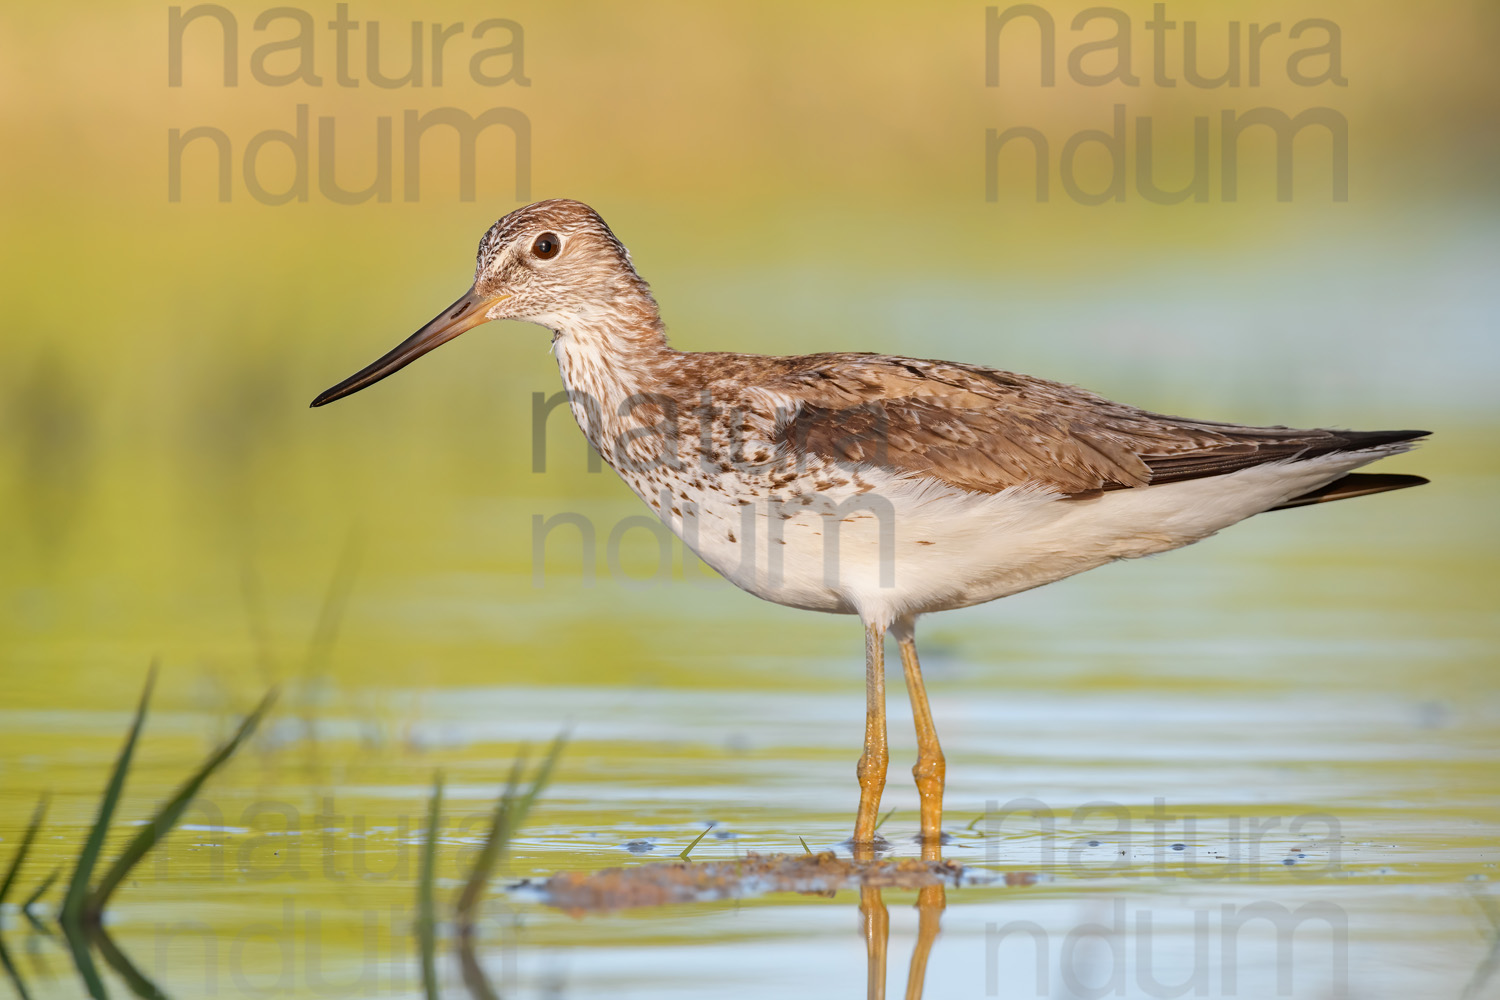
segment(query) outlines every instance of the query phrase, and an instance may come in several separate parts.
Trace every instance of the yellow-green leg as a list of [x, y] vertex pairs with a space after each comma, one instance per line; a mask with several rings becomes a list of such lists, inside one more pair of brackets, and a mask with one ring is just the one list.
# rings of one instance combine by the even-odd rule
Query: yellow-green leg
[[856, 768], [860, 789], [860, 797], [853, 840], [857, 852], [868, 852], [874, 842], [878, 810], [885, 783], [888, 761], [883, 652], [884, 628], [879, 626], [866, 626], [866, 679], [867, 713], [864, 749]]
[[935, 860], [940, 856], [942, 803], [945, 780], [945, 761], [932, 718], [914, 639], [914, 624], [910, 619], [900, 622], [893, 630], [898, 638], [906, 684], [912, 708], [918, 747], [918, 758], [913, 770], [920, 801], [920, 822], [924, 859]]

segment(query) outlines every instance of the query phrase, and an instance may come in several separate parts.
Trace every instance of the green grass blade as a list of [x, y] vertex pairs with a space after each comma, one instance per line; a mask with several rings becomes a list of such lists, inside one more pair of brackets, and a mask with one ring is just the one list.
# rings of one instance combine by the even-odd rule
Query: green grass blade
[[274, 690], [265, 695], [257, 706], [247, 715], [233, 735], [213, 753], [158, 811], [151, 821], [140, 828], [90, 895], [87, 906], [95, 914], [102, 912], [110, 896], [135, 865], [162, 839], [171, 831], [207, 779], [233, 755], [253, 731], [274, 703], [276, 695]]
[[549, 783], [553, 769], [567, 741], [568, 731], [565, 729], [555, 738], [547, 756], [542, 763], [527, 794], [518, 805], [511, 828], [512, 833], [523, 824], [534, 802], [543, 788]]
[[61, 920], [60, 924], [70, 952], [80, 976], [83, 980], [89, 995], [96, 1000], [108, 1000], [108, 993], [92, 957], [85, 929], [80, 921]]
[[318, 721], [318, 684], [324, 679], [343, 621], [358, 573], [363, 551], [362, 537], [359, 532], [351, 528], [343, 545], [326, 589], [301, 669], [299, 686], [295, 693], [295, 700], [300, 709], [307, 754], [307, 767], [316, 771], [317, 748], [319, 740]]
[[895, 806], [882, 817], [878, 821], [874, 828], [877, 832], [880, 828], [890, 817], [896, 810]]
[[4, 903], [17, 877], [36, 834], [44, 820], [48, 804], [48, 796], [44, 793], [39, 799], [27, 828], [13, 857], [4, 879], [0, 884], [0, 906]]
[[241, 594], [245, 612], [247, 625], [256, 662], [264, 683], [269, 687], [275, 683], [276, 671], [274, 649], [266, 615], [263, 587], [253, 562], [247, 558], [241, 566]]
[[1500, 940], [1500, 907], [1489, 895], [1474, 891], [1470, 894], [1488, 921], [1497, 939]]
[[38, 901], [51, 887], [60, 875], [61, 868], [54, 868], [44, 881], [35, 889], [22, 906], [22, 913], [35, 929], [39, 932], [50, 936], [52, 931], [38, 920], [32, 908]]
[[475, 954], [473, 935], [466, 931], [458, 936], [457, 949], [463, 981], [472, 1000], [500, 1000], [499, 995], [495, 992]]
[[555, 738], [547, 756], [538, 768], [530, 787], [524, 795], [516, 797], [526, 759], [523, 751], [512, 767], [505, 790], [497, 804], [489, 834], [456, 906], [456, 919], [461, 933], [472, 924], [478, 902], [499, 861], [504, 855], [516, 830], [523, 824], [534, 802], [548, 782], [568, 738], [566, 729]]
[[800, 834], [798, 838], [806, 854], [811, 855], [812, 853], [805, 840]]
[[168, 1000], [168, 996], [136, 967], [100, 926], [95, 926], [88, 931], [90, 939], [106, 962], [125, 982], [132, 993], [144, 1000]]
[[436, 928], [434, 890], [437, 833], [441, 820], [441, 805], [444, 785], [442, 772], [435, 774], [434, 785], [429, 807], [427, 831], [422, 853], [418, 892], [418, 916], [417, 929], [424, 990], [427, 1000], [436, 1000], [439, 996], [436, 966]]
[[4, 944], [3, 939], [0, 939], [0, 963], [13, 985], [21, 1000], [30, 1000], [30, 995], [27, 990], [25, 983]]
[[[142, 728], [157, 672], [154, 663], [149, 672], [135, 717], [99, 806], [98, 814], [77, 860], [62, 907], [60, 922], [78, 928], [85, 917], [91, 876], [103, 847], [113, 813], [121, 796], [134, 751]], [[81, 944], [87, 959], [87, 943]], [[75, 961], [79, 955], [75, 947]], [[75, 936], [70, 934], [70, 944]]]
[[682, 860], [686, 861], [690, 860], [690, 853], [716, 824], [711, 823], [678, 855]]
[[363, 542], [358, 532], [351, 530], [342, 549], [325, 593], [303, 665], [304, 678], [313, 680], [326, 665], [337, 639], [358, 572], [363, 553]]
[[512, 766], [505, 789], [497, 802], [485, 843], [475, 861], [465, 885], [455, 905], [456, 921], [461, 925], [472, 925], [473, 914], [493, 869], [505, 847], [509, 837], [510, 817], [515, 805], [515, 798], [526, 760], [524, 746]]

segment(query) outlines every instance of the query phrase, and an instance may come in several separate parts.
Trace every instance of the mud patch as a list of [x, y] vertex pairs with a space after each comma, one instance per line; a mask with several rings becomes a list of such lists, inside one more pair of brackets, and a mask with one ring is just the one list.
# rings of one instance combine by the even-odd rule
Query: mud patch
[[545, 880], [526, 880], [512, 889], [573, 914], [682, 903], [750, 897], [779, 892], [832, 896], [842, 889], [861, 887], [916, 889], [939, 885], [954, 886], [1002, 880], [1007, 884], [1029, 885], [1035, 878], [1028, 873], [975, 872], [951, 861], [926, 861], [910, 858], [858, 861], [839, 857], [832, 851], [815, 854], [751, 854], [732, 862], [669, 862], [590, 872], [561, 872]]

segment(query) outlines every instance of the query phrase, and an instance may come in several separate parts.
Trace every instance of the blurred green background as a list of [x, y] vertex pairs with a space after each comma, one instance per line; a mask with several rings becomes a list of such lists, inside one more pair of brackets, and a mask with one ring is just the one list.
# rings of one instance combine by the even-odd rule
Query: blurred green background
[[[289, 715], [351, 720], [318, 782], [365, 768], [370, 812], [406, 810], [434, 762], [495, 780], [510, 746], [625, 693], [663, 692], [652, 735], [605, 737], [564, 769], [565, 830], [590, 825], [619, 840], [660, 807], [666, 824], [713, 818], [695, 795], [717, 788], [714, 809], [760, 816], [794, 849], [799, 829], [833, 840], [848, 810], [797, 775], [849, 793], [858, 736], [859, 640], [850, 622], [761, 605], [686, 560], [675, 544], [671, 582], [653, 581], [656, 540], [627, 534], [617, 569], [605, 541], [621, 521], [644, 511], [612, 474], [589, 474], [583, 437], [557, 412], [547, 430], [547, 471], [533, 472], [533, 394], [560, 390], [546, 332], [513, 323], [480, 328], [380, 386], [323, 410], [312, 396], [396, 344], [470, 284], [476, 242], [495, 219], [518, 206], [515, 138], [504, 127], [477, 141], [476, 198], [461, 199], [456, 142], [435, 128], [422, 144], [420, 198], [405, 200], [404, 114], [515, 108], [530, 125], [529, 198], [574, 197], [602, 212], [654, 288], [676, 347], [781, 352], [870, 350], [970, 361], [1074, 382], [1142, 407], [1207, 418], [1304, 426], [1426, 427], [1437, 433], [1417, 452], [1381, 465], [1431, 476], [1434, 485], [1389, 496], [1257, 519], [1226, 539], [932, 623], [935, 698], [1000, 704], [1025, 689], [1052, 706], [1193, 700], [1184, 718], [1207, 718], [1249, 693], [1318, 692], [1340, 706], [1371, 695], [1402, 707], [1358, 716], [1412, 727], [1364, 736], [1340, 816], [1388, 804], [1393, 768], [1416, 861], [1448, 864], [1435, 842], [1468, 850], [1493, 832], [1500, 10], [1490, 1], [1169, 3], [1178, 26], [1194, 21], [1205, 73], [1225, 67], [1227, 25], [1277, 22], [1257, 86], [1156, 86], [1147, 24], [1153, 6], [1119, 5], [1133, 28], [1135, 85], [1080, 86], [1067, 55], [1110, 26], [1068, 27], [1083, 5], [1044, 4], [1056, 19], [1058, 84], [1040, 86], [1035, 29], [1018, 21], [998, 44], [999, 86], [987, 87], [983, 4], [353, 4], [349, 69], [358, 86], [338, 86], [333, 3], [306, 7], [319, 86], [256, 81], [251, 53], [296, 33], [286, 17], [257, 30], [263, 6], [236, 2], [238, 86], [224, 87], [220, 24], [196, 19], [183, 32], [182, 86], [170, 86], [167, 5], [10, 5], [0, 14], [0, 730], [6, 840], [44, 787], [58, 792], [57, 823], [82, 825], [146, 663], [163, 664], [158, 703], [188, 714], [160, 759], [180, 761], [271, 681], [287, 685]], [[1109, 127], [1117, 103], [1152, 118], [1159, 184], [1183, 185], [1190, 172], [1192, 118], [1207, 116], [1212, 178], [1208, 201], [1160, 206], [1139, 196], [1131, 125], [1124, 201], [1085, 207], [1064, 195], [1056, 158], [1069, 135]], [[1051, 785], [1061, 743], [949, 750], [960, 801], [1010, 794], [1101, 794], [1091, 780], [1135, 801], [1185, 789], [1263, 803], [1278, 762], [1228, 778], [1174, 774], [1160, 786], [1123, 769]], [[846, 711], [834, 746], [767, 753], [757, 793], [706, 732], [703, 704], [671, 693], [761, 692], [787, 705], [834, 693]], [[1220, 112], [1333, 108], [1349, 125], [1349, 200], [1332, 200], [1327, 133], [1309, 128], [1296, 142], [1293, 199], [1277, 201], [1274, 147], [1247, 132], [1232, 203], [1219, 187]], [[253, 199], [241, 159], [253, 136], [310, 117], [309, 198], [275, 206]], [[440, 696], [495, 687], [555, 686], [560, 693], [526, 718], [510, 720], [503, 699], [478, 735], [449, 744], [425, 729], [478, 711]], [[318, 119], [332, 119], [337, 182], [359, 190], [376, 177], [379, 119], [392, 119], [392, 198], [336, 205], [320, 193]], [[1040, 204], [1019, 148], [1001, 158], [995, 200], [986, 199], [986, 130], [1037, 127], [1052, 151], [1052, 199]], [[1324, 39], [1310, 29], [1301, 43], [1286, 32], [1313, 16], [1339, 27], [1343, 85], [1298, 86], [1287, 78], [1290, 54]], [[181, 200], [168, 200], [169, 130], [221, 129], [232, 147], [230, 200], [219, 201], [212, 144], [196, 141], [184, 155]], [[423, 86], [375, 87], [367, 71], [368, 23], [378, 20], [387, 75], [409, 64], [410, 19], [423, 17]], [[482, 86], [468, 60], [512, 33], [468, 36], [486, 18], [508, 18], [525, 31], [516, 54], [491, 57], [529, 81]], [[571, 530], [558, 529], [538, 564], [533, 518], [582, 512], [594, 521], [592, 584]], [[566, 791], [567, 767], [614, 766], [627, 802]], [[1222, 739], [1264, 749], [1282, 730], [1210, 726], [1180, 759]], [[600, 865], [602, 858], [563, 834], [535, 866]], [[262, 182], [284, 190], [295, 178], [287, 150], [262, 152]], [[430, 25], [464, 23], [447, 43], [442, 85], [433, 85]], [[312, 795], [273, 763], [245, 786]], [[1103, 188], [1108, 168], [1098, 145], [1079, 152], [1086, 188]], [[1327, 717], [1324, 701], [1286, 709], [1306, 737]], [[1455, 721], [1450, 743], [1417, 725], [1432, 704]], [[1285, 794], [1328, 806], [1326, 775]], [[1168, 36], [1167, 68], [1180, 81], [1183, 28]], [[1055, 738], [1107, 731], [1106, 714]], [[264, 68], [282, 74], [296, 53], [268, 54]], [[1456, 883], [1478, 868], [1444, 868], [1436, 882]]]
[[[0, 618], [14, 699], [47, 699], [50, 670], [89, 671], [88, 694], [116, 696], [110, 677], [153, 656], [212, 664], [233, 685], [249, 675], [243, 577], [259, 578], [274, 639], [299, 631], [352, 530], [363, 540], [365, 577], [398, 580], [405, 571], [518, 577], [506, 602], [552, 601], [531, 587], [530, 517], [628, 496], [611, 476], [585, 474], [581, 437], [554, 419], [548, 473], [532, 474], [531, 394], [560, 388], [540, 329], [487, 326], [374, 391], [323, 412], [304, 408], [311, 395], [384, 351], [468, 286], [477, 236], [516, 202], [513, 138], [497, 126], [479, 140], [477, 200], [460, 202], [454, 141], [439, 128], [424, 141], [420, 201], [403, 201], [402, 113], [516, 107], [531, 122], [531, 196], [583, 198], [605, 214], [655, 288], [678, 347], [776, 352], [865, 349], [964, 359], [1075, 382], [1153, 409], [1234, 420], [1358, 426], [1427, 425], [1441, 432], [1421, 454], [1389, 465], [1440, 473], [1492, 471], [1495, 300], [1496, 8], [1478, 0], [1419, 11], [1393, 4], [1260, 2], [1232, 13], [1241, 22], [1284, 25], [1265, 45], [1260, 87], [1154, 86], [1147, 4], [1126, 4], [1142, 86], [1080, 87], [1065, 70], [1073, 46], [1110, 35], [1108, 21], [1070, 31], [1075, 8], [1056, 6], [1058, 85], [1039, 86], [1035, 31], [1019, 21], [1000, 40], [1001, 87], [985, 87], [985, 17], [982, 5], [584, 5], [447, 3], [423, 12], [424, 86], [381, 89], [368, 79], [365, 26], [350, 34], [350, 87], [336, 85], [333, 4], [307, 8], [318, 86], [257, 83], [252, 51], [297, 33], [289, 18], [254, 28], [263, 6], [228, 4], [238, 29], [238, 86], [224, 87], [220, 23], [203, 16], [183, 29], [182, 86], [168, 86], [169, 7], [10, 8], [3, 16], [5, 336], [0, 342], [0, 524], [6, 556]], [[1132, 191], [1123, 203], [1081, 207], [1058, 188], [1055, 158], [1068, 135], [1109, 125], [1115, 103], [1155, 120], [1160, 184], [1175, 187], [1187, 177], [1191, 116], [1211, 116], [1215, 170], [1221, 109], [1332, 107], [1349, 120], [1349, 201], [1330, 200], [1327, 138], [1314, 128], [1298, 139], [1294, 200], [1275, 201], [1270, 140], [1245, 138], [1240, 198], [1162, 207]], [[310, 199], [272, 207], [249, 196], [240, 157], [258, 131], [293, 128], [299, 103], [336, 126], [338, 183], [359, 190], [373, 179], [377, 118], [394, 118], [394, 198], [336, 205], [318, 193], [318, 137], [312, 135]], [[1037, 204], [1024, 158], [1006, 154], [999, 200], [985, 201], [985, 129], [1036, 126], [1052, 141], [1053, 200]], [[1298, 87], [1287, 78], [1286, 57], [1326, 36], [1290, 42], [1285, 31], [1310, 15], [1337, 23], [1345, 86]], [[598, 657], [557, 656], [555, 640], [486, 634], [484, 663], [520, 643], [509, 672], [616, 674]], [[233, 144], [232, 199], [218, 202], [213, 147], [201, 140], [184, 153], [182, 201], [167, 201], [168, 130], [218, 127]], [[467, 69], [475, 52], [514, 41], [509, 27], [468, 38], [474, 24], [499, 15], [522, 26], [520, 82], [481, 87]], [[410, 12], [400, 4], [358, 3], [347, 17], [381, 24], [382, 68], [392, 77], [409, 67]], [[1172, 3], [1169, 17], [1197, 22], [1204, 73], [1224, 66], [1229, 13], [1214, 3]], [[416, 649], [388, 646], [368, 657], [354, 628], [335, 667], [409, 678]], [[473, 677], [466, 659], [433, 655], [420, 670], [425, 683]], [[431, 22], [466, 26], [447, 42], [442, 86], [432, 86]], [[279, 191], [292, 177], [284, 148], [261, 152], [262, 184]], [[571, 594], [575, 610], [608, 608], [610, 585]], [[443, 615], [435, 595], [416, 588], [387, 596]], [[1097, 146], [1079, 160], [1087, 187], [1103, 186]], [[620, 640], [568, 629], [566, 642], [612, 650]], [[1415, 517], [1444, 487], [1390, 501]], [[1180, 80], [1182, 27], [1168, 35], [1168, 70]], [[266, 71], [293, 72], [296, 52], [269, 54]], [[550, 571], [560, 587], [578, 571], [576, 552]], [[491, 75], [519, 68], [503, 54], [484, 64]], [[1493, 544], [1489, 520], [1472, 525], [1476, 543]]]

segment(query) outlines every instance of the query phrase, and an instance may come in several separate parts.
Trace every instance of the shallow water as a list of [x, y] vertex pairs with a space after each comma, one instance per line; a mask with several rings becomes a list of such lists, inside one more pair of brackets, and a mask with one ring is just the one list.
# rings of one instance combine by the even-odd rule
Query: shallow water
[[[1220, 996], [1485, 996], [1497, 989], [1497, 712], [1492, 673], [1497, 624], [1480, 568], [1494, 555], [1469, 530], [1495, 479], [1456, 475], [1419, 491], [1260, 518], [1193, 549], [1125, 565], [927, 624], [922, 635], [933, 705], [949, 763], [946, 857], [1000, 880], [949, 889], [924, 977], [928, 997], [1166, 995], [1180, 982]], [[571, 915], [510, 886], [524, 878], [671, 860], [711, 823], [692, 860], [843, 848], [856, 796], [852, 772], [862, 725], [858, 632], [852, 622], [765, 607], [722, 586], [532, 588], [530, 579], [477, 575], [419, 576], [363, 569], [341, 625], [341, 652], [281, 667], [298, 645], [281, 636], [267, 671], [286, 688], [277, 714], [109, 907], [107, 929], [134, 964], [172, 996], [421, 995], [410, 930], [423, 814], [435, 770], [448, 781], [438, 876], [443, 907], [467, 870], [496, 794], [521, 743], [537, 749], [566, 725], [571, 735], [560, 766], [486, 901], [476, 954], [496, 992], [509, 996], [858, 996], [871, 974], [858, 889]], [[17, 888], [22, 899], [51, 868], [70, 865], [122, 737], [145, 664], [95, 650], [81, 656], [42, 636], [14, 650], [34, 663], [0, 713], [2, 844], [14, 845], [38, 792], [53, 792], [50, 817]], [[116, 841], [177, 783], [250, 702], [256, 674], [229, 657], [166, 664], [116, 831]], [[82, 987], [59, 940], [31, 929], [8, 905], [5, 940], [33, 996], [74, 996]], [[893, 759], [883, 828], [894, 856], [915, 855], [916, 794], [904, 772], [914, 752], [898, 671], [890, 690]], [[917, 891], [888, 889], [887, 995], [903, 995], [918, 932]], [[546, 635], [570, 636], [599, 669], [525, 661]], [[466, 990], [444, 930], [444, 992]], [[393, 663], [426, 640], [438, 652]]]

